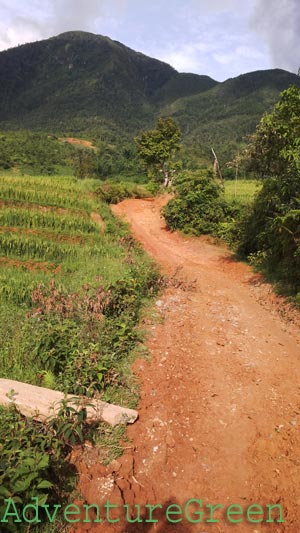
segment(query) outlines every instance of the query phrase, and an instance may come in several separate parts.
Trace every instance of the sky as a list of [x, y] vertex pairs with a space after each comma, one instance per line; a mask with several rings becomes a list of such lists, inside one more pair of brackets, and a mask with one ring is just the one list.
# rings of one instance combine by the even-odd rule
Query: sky
[[165, 61], [181, 72], [190, 72], [209, 75], [219, 82], [249, 71], [272, 68], [282, 68], [296, 73], [300, 65], [300, 0], [100, 0], [0, 0], [0, 50], [50, 37], [69, 30], [80, 30], [105, 35], [149, 56]]

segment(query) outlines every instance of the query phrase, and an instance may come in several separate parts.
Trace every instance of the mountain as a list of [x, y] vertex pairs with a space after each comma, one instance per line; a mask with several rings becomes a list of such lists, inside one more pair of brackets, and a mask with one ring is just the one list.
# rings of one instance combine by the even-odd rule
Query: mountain
[[254, 131], [262, 115], [273, 107], [277, 100], [280, 92], [292, 85], [300, 86], [300, 77], [296, 75], [280, 69], [275, 69], [248, 73], [226, 81], [205, 92], [189, 97], [179, 98], [163, 108], [163, 115], [171, 116], [180, 124], [187, 142], [194, 150], [203, 155], [207, 154], [210, 147], [215, 146], [222, 158], [222, 152], [227, 160], [245, 139], [245, 137]]
[[88, 134], [104, 141], [117, 143], [125, 138], [131, 138], [139, 130], [150, 126], [159, 115], [171, 115], [180, 123], [186, 143], [192, 151], [207, 153], [211, 144], [223, 153], [225, 158], [238, 147], [245, 135], [253, 131], [262, 114], [276, 102], [280, 91], [293, 84], [300, 86], [300, 77], [280, 69], [252, 72], [220, 83], [207, 76], [179, 73], [168, 64], [146, 56], [106, 37], [84, 32], [68, 32], [49, 39], [20, 46], [0, 53], [0, 129], [34, 129], [57, 133]]
[[218, 83], [206, 76], [180, 74], [170, 66], [160, 61], [150, 58], [106, 37], [83, 32], [67, 32], [50, 39], [17, 47], [0, 53], [0, 121], [4, 127], [18, 127], [78, 130], [84, 130], [90, 127], [94, 129], [98, 126], [111, 128], [120, 127], [129, 132], [151, 122], [156, 104], [161, 98], [168, 103], [174, 99], [200, 93]]

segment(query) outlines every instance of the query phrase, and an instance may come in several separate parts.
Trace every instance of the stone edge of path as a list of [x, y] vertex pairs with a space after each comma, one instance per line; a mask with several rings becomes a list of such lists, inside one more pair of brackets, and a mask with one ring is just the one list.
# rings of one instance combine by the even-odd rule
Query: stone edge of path
[[69, 394], [67, 395], [61, 392], [12, 380], [4, 379], [0, 379], [0, 404], [7, 406], [14, 403], [17, 408], [23, 416], [32, 417], [38, 421], [44, 421], [47, 419], [55, 417], [61, 408], [61, 402], [67, 400], [69, 405], [77, 410], [86, 406], [88, 422], [98, 422], [102, 420], [114, 427], [119, 424], [132, 424], [138, 419], [138, 412], [134, 410], [112, 404], [96, 399], [92, 399]]

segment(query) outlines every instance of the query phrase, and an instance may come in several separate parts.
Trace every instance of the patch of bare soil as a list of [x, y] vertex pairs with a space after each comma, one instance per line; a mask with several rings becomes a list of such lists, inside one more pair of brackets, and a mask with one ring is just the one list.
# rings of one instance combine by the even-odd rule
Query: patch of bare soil
[[[163, 272], [171, 276], [180, 268], [180, 276], [191, 289], [184, 291], [181, 285], [168, 287], [156, 302], [156, 308], [162, 319], [159, 323], [147, 323], [151, 360], [138, 359], [133, 366], [141, 385], [139, 420], [127, 430], [133, 446], [118, 460], [105, 468], [98, 462], [79, 464], [81, 501], [98, 504], [102, 508], [106, 500], [116, 504], [119, 510], [125, 502], [130, 505], [161, 504], [163, 508], [155, 509], [154, 516], [160, 521], [129, 524], [124, 519], [117, 523], [87, 523], [74, 526], [75, 531], [118, 532], [195, 532], [260, 531], [297, 533], [300, 521], [300, 371], [300, 353], [299, 314], [286, 308], [282, 317], [282, 302], [246, 264], [235, 262], [226, 248], [211, 244], [204, 238], [187, 237], [168, 231], [159, 213], [165, 198], [151, 200], [126, 200], [113, 208], [116, 215], [123, 217], [130, 223], [133, 234], [143, 245], [146, 251], [161, 265]], [[205, 523], [211, 513], [205, 510], [202, 523], [193, 524], [186, 521], [170, 524], [165, 515], [165, 508], [170, 504], [177, 504], [184, 508], [187, 501], [193, 498], [203, 500], [203, 504], [239, 505], [246, 511], [251, 504], [280, 504], [283, 510], [284, 523], [265, 523], [267, 515], [252, 515], [253, 519], [263, 519], [262, 523], [250, 523], [245, 514], [241, 523], [234, 525], [227, 520], [222, 509], [217, 509], [213, 515], [218, 522]], [[133, 517], [137, 510], [132, 508]]]
[[5, 257], [0, 257], [0, 268], [5, 267], [25, 269], [29, 271], [36, 271], [40, 270], [46, 272], [52, 272], [53, 274], [57, 273], [61, 271], [61, 265], [57, 265], [57, 264], [44, 261], [45, 262], [31, 261], [27, 260], [27, 261], [18, 260]]
[[96, 150], [96, 148], [92, 143], [92, 142], [87, 140], [70, 137], [66, 137], [68, 138], [60, 138], [59, 140], [66, 142], [73, 145], [77, 145], [82, 147], [92, 149], [92, 150]]

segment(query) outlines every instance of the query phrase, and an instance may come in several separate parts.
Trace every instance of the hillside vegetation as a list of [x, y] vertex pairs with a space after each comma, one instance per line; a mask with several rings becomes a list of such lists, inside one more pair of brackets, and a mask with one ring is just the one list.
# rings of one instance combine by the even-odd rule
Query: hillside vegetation
[[218, 153], [221, 163], [226, 163], [242, 147], [246, 144], [247, 136], [255, 131], [256, 126], [263, 114], [271, 109], [278, 99], [279, 93], [291, 85], [300, 86], [300, 77], [279, 69], [265, 71], [260, 71], [242, 75], [234, 79], [230, 79], [208, 91], [191, 97], [180, 98], [164, 109], [163, 113], [172, 116], [181, 126], [186, 143], [192, 153], [197, 153], [208, 157], [212, 145]]
[[[107, 204], [158, 192], [163, 181], [174, 194], [163, 212], [169, 228], [196, 235], [209, 234], [227, 241], [239, 256], [251, 262], [298, 302], [300, 293], [300, 187], [299, 183], [300, 95], [300, 77], [280, 69], [248, 73], [220, 84], [207, 76], [179, 73], [168, 65], [132, 50], [108, 38], [82, 32], [69, 32], [43, 41], [25, 45], [0, 53], [0, 376], [91, 398], [95, 396], [133, 408], [137, 401], [137, 390], [130, 366], [141, 340], [139, 325], [144, 304], [159, 289], [162, 280], [155, 266], [131, 236], [126, 226], [114, 218]], [[20, 506], [33, 497], [40, 497], [40, 504], [67, 501], [72, 490], [70, 466], [67, 459], [73, 446], [87, 442], [98, 443], [103, 463], [119, 453], [122, 429], [109, 430], [104, 424], [97, 429], [87, 426], [85, 406], [76, 412], [64, 401], [58, 418], [40, 426], [32, 419], [25, 420], [15, 408], [0, 408], [0, 516], [4, 508], [3, 498], [11, 498]], [[220, 161], [212, 170], [211, 147], [216, 150]], [[221, 173], [232, 180], [224, 183]]]
[[238, 177], [238, 166], [242, 163], [246, 172], [260, 179], [260, 187], [257, 183], [255, 195], [255, 180], [242, 181], [244, 190], [248, 196], [241, 197], [241, 181], [237, 178], [225, 187], [211, 170], [205, 169], [183, 172], [176, 176], [173, 183], [175, 195], [164, 208], [164, 215], [169, 227], [198, 235], [208, 233], [224, 238], [233, 246], [239, 255], [249, 260], [281, 289], [299, 301], [300, 287], [300, 258], [299, 236], [300, 206], [299, 153], [300, 125], [300, 87], [293, 86], [281, 93], [279, 101], [270, 113], [263, 116], [243, 153], [235, 160], [236, 178]]
[[[70, 393], [92, 397], [96, 394], [106, 400], [130, 407], [135, 407], [137, 395], [130, 369], [131, 354], [140, 341], [137, 327], [143, 302], [157, 290], [158, 274], [152, 263], [129, 235], [125, 226], [114, 219], [106, 205], [99, 200], [97, 192], [99, 182], [91, 180], [78, 181], [69, 177], [30, 177], [0, 174], [0, 377], [13, 379]], [[97, 438], [97, 444], [110, 441], [110, 446], [103, 448], [103, 462], [119, 450], [120, 428], [113, 432], [103, 425], [98, 429], [97, 436], [86, 426], [84, 408], [78, 416], [63, 404], [60, 417], [53, 422], [40, 426], [30, 419], [26, 423], [15, 409], [1, 409], [0, 454], [0, 513], [3, 514], [3, 497], [14, 498], [17, 504], [28, 503], [31, 496], [40, 497], [40, 505], [46, 502], [58, 503], [69, 496], [71, 486], [68, 480], [71, 472], [65, 459], [74, 444]]]
[[51, 39], [18, 47], [0, 54], [0, 76], [2, 81], [0, 92], [1, 104], [0, 121], [8, 127], [24, 127], [73, 131], [96, 130], [111, 136], [117, 133], [116, 127], [122, 125], [123, 135], [138, 128], [152, 119], [155, 107], [152, 103], [167, 84], [171, 87], [166, 93], [167, 100], [178, 97], [178, 93], [193, 94], [216, 84], [211, 78], [198, 76], [189, 77], [185, 83], [185, 75], [180, 75], [169, 65], [136, 52], [108, 38], [82, 32], [67, 32]]
[[213, 145], [219, 153], [221, 162], [227, 162], [243, 144], [245, 135], [253, 132], [257, 123], [265, 111], [269, 110], [276, 101], [281, 90], [288, 88], [291, 84], [300, 85], [300, 77], [279, 69], [249, 73], [220, 83], [207, 76], [179, 72], [163, 62], [150, 58], [106, 37], [83, 32], [68, 32], [46, 40], [24, 45], [0, 53], [0, 113], [1, 129], [31, 129], [61, 134], [78, 136], [85, 134], [90, 140], [103, 143], [103, 152], [109, 152], [111, 144], [118, 149], [132, 143], [133, 136], [146, 127], [151, 127], [158, 116], [172, 116], [180, 125], [187, 157], [210, 158], [210, 149]]
[[50, 174], [57, 173], [60, 169], [66, 171], [66, 167], [70, 167], [72, 163], [72, 158], [75, 152], [70, 146], [66, 146], [55, 137], [46, 134], [20, 130], [12, 132], [0, 132], [0, 170], [17, 170], [24, 173], [43, 174]]
[[[126, 332], [137, 320], [140, 297], [146, 296], [156, 279], [152, 266], [132, 240], [127, 240], [126, 228], [114, 221], [106, 205], [100, 202], [94, 192], [98, 185], [91, 180], [78, 183], [72, 178], [38, 178], [14, 177], [2, 175], [0, 179], [0, 192], [1, 210], [0, 217], [1, 293], [2, 314], [1, 333], [1, 377], [19, 378], [34, 384], [43, 384], [43, 371], [50, 371], [53, 375], [53, 386], [67, 392], [92, 394], [94, 390], [102, 390], [102, 384], [97, 377], [97, 365], [101, 364], [111, 371], [118, 358], [117, 351], [126, 349]], [[124, 344], [117, 349], [107, 335], [108, 324], [113, 327], [114, 337], [118, 344], [118, 331], [124, 335]], [[87, 373], [85, 379], [81, 373], [83, 369], [82, 364], [77, 368], [76, 359], [83, 357]], [[85, 323], [87, 308], [93, 309], [89, 324]], [[99, 227], [95, 214], [103, 216], [103, 222]], [[7, 316], [13, 319], [7, 331]], [[77, 369], [80, 373], [76, 378], [72, 373]], [[92, 360], [95, 365], [95, 377], [92, 371]], [[68, 361], [62, 358], [64, 351], [68, 356]], [[32, 337], [32, 328], [36, 331]]]

